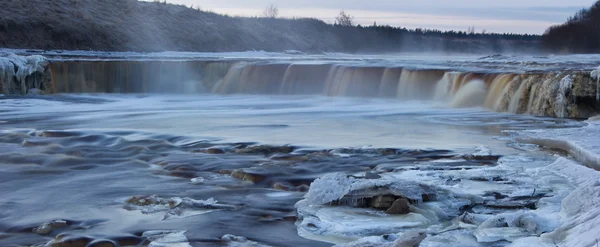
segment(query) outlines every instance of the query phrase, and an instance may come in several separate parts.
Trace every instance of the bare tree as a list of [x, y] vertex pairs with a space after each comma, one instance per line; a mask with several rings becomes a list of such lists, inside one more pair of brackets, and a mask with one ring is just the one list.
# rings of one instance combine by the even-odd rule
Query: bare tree
[[354, 17], [351, 16], [345, 13], [345, 11], [340, 11], [339, 15], [336, 18], [335, 24], [337, 25], [346, 26], [354, 26]]
[[265, 8], [263, 12], [263, 16], [267, 18], [277, 18], [279, 14], [279, 10], [277, 6], [273, 4], [271, 4]]

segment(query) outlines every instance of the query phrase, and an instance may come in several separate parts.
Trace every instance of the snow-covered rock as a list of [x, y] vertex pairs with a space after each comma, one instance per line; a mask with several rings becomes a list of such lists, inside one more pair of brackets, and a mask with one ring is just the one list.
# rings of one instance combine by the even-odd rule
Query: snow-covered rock
[[45, 57], [37, 55], [29, 56], [21, 56], [13, 54], [8, 54], [4, 56], [0, 55], [0, 87], [2, 88], [2, 92], [7, 95], [15, 94], [19, 94], [23, 95], [31, 92], [39, 94], [41, 92], [51, 91], [52, 84], [51, 79], [51, 73], [49, 67], [49, 62]]

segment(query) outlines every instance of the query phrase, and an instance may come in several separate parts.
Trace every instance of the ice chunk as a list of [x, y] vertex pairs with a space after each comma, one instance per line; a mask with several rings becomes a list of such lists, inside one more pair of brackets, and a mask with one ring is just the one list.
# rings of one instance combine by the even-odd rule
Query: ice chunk
[[257, 242], [251, 241], [246, 238], [241, 236], [237, 236], [229, 234], [225, 234], [221, 239], [227, 243], [226, 246], [231, 247], [270, 247], [269, 245], [265, 245]]
[[391, 235], [381, 236], [375, 236], [362, 238], [356, 241], [344, 244], [335, 245], [335, 247], [410, 247], [419, 246], [422, 241], [427, 237], [426, 233], [422, 231], [410, 231], [405, 233], [404, 233], [392, 240]]
[[135, 196], [128, 199], [125, 202], [124, 208], [128, 210], [138, 210], [145, 214], [165, 213], [163, 220], [188, 217], [201, 214], [209, 213], [215, 210], [231, 209], [235, 209], [233, 205], [219, 204], [215, 199], [211, 198], [206, 200], [197, 200], [190, 198], [182, 198], [176, 197], [168, 198], [164, 198], [154, 195], [148, 196]]
[[161, 230], [157, 231], [149, 231], [142, 233], [142, 237], [147, 239], [151, 243], [147, 247], [191, 247], [186, 236], [185, 235], [186, 231], [174, 231]]

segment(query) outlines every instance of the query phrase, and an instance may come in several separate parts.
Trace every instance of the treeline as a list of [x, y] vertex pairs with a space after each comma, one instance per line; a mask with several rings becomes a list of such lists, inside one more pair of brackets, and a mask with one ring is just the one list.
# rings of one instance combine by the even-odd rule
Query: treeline
[[411, 35], [418, 35], [430, 37], [456, 38], [473, 39], [487, 39], [492, 40], [496, 39], [507, 40], [532, 41], [537, 41], [540, 39], [540, 35], [528, 34], [504, 33], [487, 33], [485, 30], [480, 32], [475, 32], [474, 28], [469, 31], [456, 31], [454, 30], [444, 31], [436, 29], [422, 29], [424, 28], [409, 29], [401, 27], [395, 27], [387, 25], [381, 26], [376, 25], [365, 27], [359, 25], [356, 27], [361, 28], [373, 29], [378, 32], [391, 33], [398, 33]]
[[254, 17], [234, 17], [203, 11], [198, 8], [155, 2], [144, 2], [133, 0], [107, 0], [103, 1], [91, 0], [28, 0], [26, 1], [0, 1], [0, 47], [75, 50], [134, 51], [144, 52], [151, 51], [187, 51], [212, 52], [261, 50], [270, 51], [295, 50], [309, 52], [445, 52], [497, 53], [507, 51], [518, 52], [533, 52], [538, 48], [539, 36], [529, 35], [488, 33], [471, 31], [445, 31], [425, 29], [409, 29], [389, 26], [331, 25], [320, 20], [307, 18], [297, 19]]
[[544, 47], [550, 51], [564, 53], [600, 53], [600, 1], [598, 1], [588, 9], [582, 9], [573, 16], [568, 19], [568, 21], [563, 24], [550, 27], [546, 31], [542, 37], [542, 43]]

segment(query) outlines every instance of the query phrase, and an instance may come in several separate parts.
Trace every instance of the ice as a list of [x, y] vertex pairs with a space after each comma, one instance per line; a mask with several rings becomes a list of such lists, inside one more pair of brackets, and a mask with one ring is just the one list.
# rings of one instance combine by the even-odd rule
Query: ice
[[311, 185], [309, 191], [306, 193], [305, 198], [314, 204], [321, 205], [329, 203], [333, 201], [341, 199], [345, 195], [349, 193], [352, 185], [356, 179], [352, 177], [348, 177], [345, 173], [331, 173], [324, 176], [315, 180]]
[[427, 236], [426, 232], [418, 231], [410, 231], [405, 233], [404, 233], [397, 237], [392, 235], [366, 237], [349, 243], [336, 245], [333, 247], [414, 247], [419, 245]]
[[560, 246], [571, 247], [591, 247], [596, 246], [600, 241], [600, 200], [600, 172], [591, 169], [564, 158], [560, 158], [554, 163], [547, 168], [553, 171], [558, 175], [562, 176], [571, 182], [575, 188], [563, 201], [561, 210], [562, 222], [561, 226], [551, 233], [542, 236], [543, 238], [556, 243]]
[[372, 197], [380, 195], [390, 194], [418, 201], [422, 201], [422, 194], [435, 194], [436, 190], [432, 187], [410, 181], [394, 179], [357, 179], [342, 173], [331, 173], [317, 179], [312, 183], [308, 192], [305, 196], [306, 201], [312, 204], [319, 205], [324, 205], [343, 198], [346, 196], [353, 198], [360, 199], [360, 197]]
[[142, 234], [142, 237], [150, 241], [149, 247], [191, 247], [186, 236], [185, 235], [186, 231], [176, 231], [160, 230], [155, 231], [147, 231]]
[[248, 240], [247, 238], [240, 236], [230, 235], [232, 234], [227, 234], [220, 238], [227, 243], [225, 246], [230, 247], [269, 247], [271, 246]]
[[[37, 72], [43, 73], [50, 62], [44, 57], [39, 55], [25, 56], [19, 56], [11, 53], [4, 57], [0, 57], [0, 83], [2, 83], [4, 92], [6, 94], [10, 94], [14, 92], [14, 85], [13, 80], [16, 80], [20, 84], [21, 94], [28, 94], [28, 89], [26, 83], [26, 77], [27, 77]], [[39, 85], [34, 85], [35, 87], [39, 89]]]
[[596, 121], [586, 121], [587, 125], [579, 128], [555, 129], [548, 129], [521, 131], [515, 134], [516, 139], [522, 142], [530, 143], [564, 150], [568, 152], [578, 161], [583, 164], [596, 170], [600, 170], [600, 122]]
[[521, 212], [500, 214], [489, 219], [482, 223], [474, 233], [475, 236], [479, 242], [495, 242], [505, 240], [511, 242], [519, 238], [530, 236], [538, 236], [543, 233], [552, 231], [559, 226], [551, 220], [545, 219], [533, 212], [523, 211], [519, 211]]
[[570, 75], [566, 75], [556, 86], [557, 86], [556, 95], [556, 99], [555, 101], [557, 106], [555, 109], [555, 113], [557, 117], [562, 117], [560, 118], [568, 117], [567, 112], [567, 105], [569, 104], [568, 99], [568, 95], [570, 91], [572, 86], [573, 80]]
[[599, 101], [600, 101], [600, 67], [599, 65], [596, 69], [591, 71], [591, 77], [596, 79], [596, 100]]
[[233, 209], [236, 207], [224, 204], [219, 204], [216, 200], [212, 198], [205, 200], [197, 200], [185, 197], [185, 198], [176, 197], [168, 198], [164, 198], [154, 195], [147, 196], [131, 197], [125, 201], [124, 209], [131, 211], [138, 210], [145, 214], [149, 214], [164, 213], [163, 220], [182, 218], [209, 213], [216, 210]]

